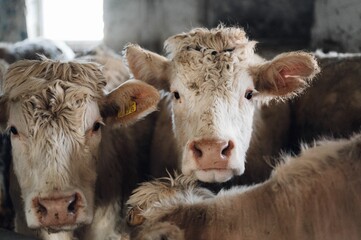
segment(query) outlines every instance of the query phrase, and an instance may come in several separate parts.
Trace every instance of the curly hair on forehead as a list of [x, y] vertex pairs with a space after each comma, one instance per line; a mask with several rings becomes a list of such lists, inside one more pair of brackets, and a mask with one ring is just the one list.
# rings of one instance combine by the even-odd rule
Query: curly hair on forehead
[[196, 28], [190, 31], [190, 32], [178, 34], [169, 38], [165, 42], [165, 48], [168, 53], [173, 54], [182, 50], [189, 48], [193, 48], [196, 50], [200, 50], [204, 48], [209, 49], [213, 49], [217, 51], [231, 51], [237, 48], [243, 48], [250, 44], [255, 45], [255, 41], [249, 41], [243, 28], [235, 27], [225, 27], [222, 25], [220, 25], [216, 28], [211, 29], [201, 28]]
[[103, 75], [100, 65], [94, 63], [70, 61], [68, 62], [55, 61], [44, 58], [41, 60], [22, 60], [15, 63], [10, 66], [5, 76], [3, 87], [4, 94], [11, 100], [15, 100], [24, 95], [45, 87], [50, 81], [59, 80], [79, 85], [90, 89], [96, 98], [103, 96], [103, 89], [106, 84], [106, 81]]

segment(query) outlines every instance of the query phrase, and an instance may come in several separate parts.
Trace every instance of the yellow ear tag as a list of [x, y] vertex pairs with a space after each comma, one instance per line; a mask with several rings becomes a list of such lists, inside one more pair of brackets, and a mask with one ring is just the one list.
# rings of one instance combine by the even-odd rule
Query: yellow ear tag
[[130, 101], [130, 103], [126, 109], [124, 110], [126, 111], [119, 111], [118, 114], [118, 118], [121, 118], [130, 114], [134, 112], [136, 112], [137, 108], [137, 105], [135, 101]]

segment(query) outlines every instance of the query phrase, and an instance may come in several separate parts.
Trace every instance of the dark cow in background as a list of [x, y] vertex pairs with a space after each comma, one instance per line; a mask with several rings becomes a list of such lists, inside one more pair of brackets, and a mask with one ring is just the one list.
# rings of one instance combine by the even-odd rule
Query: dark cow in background
[[299, 149], [299, 142], [311, 143], [314, 139], [322, 136], [335, 137], [346, 137], [361, 130], [361, 54], [323, 54], [317, 51], [316, 54], [322, 70], [317, 79], [307, 91], [301, 97], [290, 101], [291, 119], [289, 148], [297, 153]]
[[67, 240], [76, 237], [83, 239], [118, 239], [122, 231], [122, 205], [137, 182], [141, 180], [139, 165], [142, 149], [136, 144], [142, 141], [143, 129], [125, 127], [155, 110], [159, 99], [158, 91], [145, 83], [135, 80], [127, 81], [109, 93], [105, 91], [107, 80], [101, 71], [101, 66], [95, 63], [58, 61], [44, 59], [18, 61], [10, 66], [6, 74], [1, 102], [6, 104], [1, 110], [1, 119], [7, 119], [7, 128], [11, 135], [13, 162], [10, 180], [10, 191], [16, 214], [15, 228], [18, 232], [47, 239], [56, 239]]

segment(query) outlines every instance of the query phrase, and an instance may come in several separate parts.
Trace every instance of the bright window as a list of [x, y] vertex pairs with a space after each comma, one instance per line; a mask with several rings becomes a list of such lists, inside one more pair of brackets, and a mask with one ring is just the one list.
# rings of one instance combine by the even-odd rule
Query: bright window
[[74, 42], [79, 41], [101, 41], [103, 38], [103, 0], [27, 0], [28, 14], [28, 31], [30, 37], [40, 36], [51, 39]]

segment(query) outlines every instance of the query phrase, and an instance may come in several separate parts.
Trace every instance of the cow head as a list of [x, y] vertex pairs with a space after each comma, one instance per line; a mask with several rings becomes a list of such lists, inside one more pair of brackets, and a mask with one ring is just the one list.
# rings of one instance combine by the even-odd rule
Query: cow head
[[20, 61], [10, 66], [5, 77], [4, 92], [0, 99], [1, 104], [0, 119], [5, 119], [11, 136], [13, 163], [14, 171], [20, 187], [27, 224], [31, 228], [46, 228], [54, 231], [71, 230], [82, 224], [89, 224], [92, 220], [93, 214], [95, 183], [97, 175], [96, 170], [98, 155], [98, 147], [101, 140], [102, 127], [110, 127], [114, 125], [127, 125], [155, 110], [159, 97], [158, 90], [141, 81], [131, 80], [126, 82], [108, 94], [103, 91], [106, 81], [98, 65], [93, 63], [61, 62], [44, 59], [43, 61], [29, 60]]
[[165, 89], [173, 94], [173, 126], [176, 139], [179, 148], [182, 153], [181, 168], [184, 174], [194, 173], [199, 180], [209, 182], [223, 182], [235, 175], [241, 175], [244, 171], [246, 153], [250, 143], [254, 110], [257, 103], [266, 101], [272, 98], [284, 98], [295, 95], [304, 89], [310, 79], [319, 71], [317, 63], [310, 54], [303, 52], [292, 52], [279, 55], [270, 61], [266, 61], [254, 53], [255, 42], [248, 40], [243, 30], [239, 28], [227, 28], [219, 27], [211, 30], [203, 29], [195, 29], [188, 33], [179, 34], [169, 38], [165, 43], [165, 47], [169, 55], [168, 59], [134, 45], [128, 45], [125, 49], [124, 53], [128, 66], [135, 78], [141, 79], [161, 89]]

